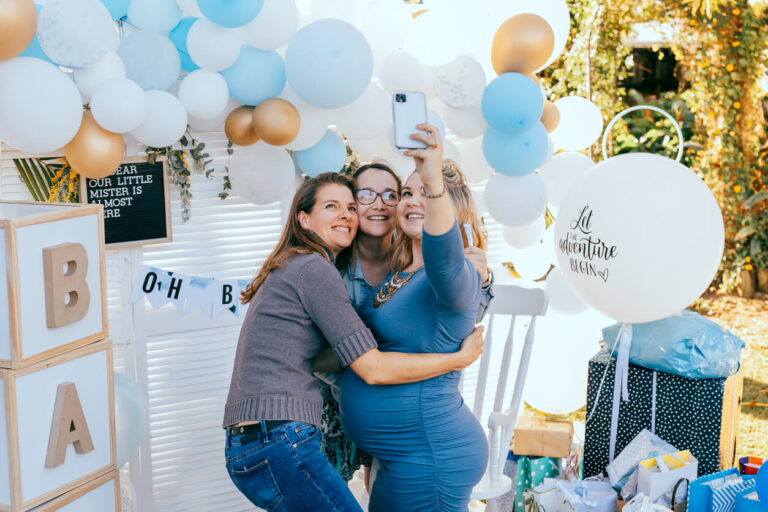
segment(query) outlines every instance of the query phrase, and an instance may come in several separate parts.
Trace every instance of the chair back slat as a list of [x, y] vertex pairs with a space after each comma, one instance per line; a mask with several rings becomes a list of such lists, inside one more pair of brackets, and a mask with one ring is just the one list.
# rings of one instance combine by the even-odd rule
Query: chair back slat
[[514, 328], [517, 315], [512, 315], [511, 321], [507, 337], [505, 342], [500, 371], [499, 378], [497, 385], [494, 403], [494, 411], [502, 411], [503, 404], [508, 381], [511, 358], [514, 346]]
[[492, 332], [494, 319], [493, 314], [489, 318], [488, 328], [485, 332], [483, 351], [481, 357], [479, 370], [475, 393], [475, 398], [473, 408], [473, 413], [478, 420], [482, 417], [483, 407], [491, 355], [493, 342]]

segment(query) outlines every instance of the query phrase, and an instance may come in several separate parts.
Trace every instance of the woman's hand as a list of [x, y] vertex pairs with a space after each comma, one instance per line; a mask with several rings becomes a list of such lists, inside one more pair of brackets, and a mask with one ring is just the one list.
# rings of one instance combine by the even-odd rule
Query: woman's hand
[[415, 170], [420, 173], [424, 185], [428, 193], [433, 194], [439, 194], [443, 189], [442, 166], [443, 146], [439, 130], [435, 127], [425, 123], [417, 125], [417, 128], [426, 132], [420, 132], [409, 135], [411, 139], [420, 141], [426, 144], [428, 148], [404, 151], [404, 155], [413, 157], [415, 162]]
[[465, 338], [462, 342], [460, 349], [457, 354], [461, 355], [461, 362], [458, 370], [461, 370], [470, 365], [481, 355], [484, 343], [483, 334], [484, 330], [484, 326], [477, 326], [472, 333]]
[[464, 249], [465, 256], [470, 262], [482, 278], [481, 283], [486, 285], [489, 277], [488, 273], [487, 256], [486, 252], [477, 247], [469, 246]]

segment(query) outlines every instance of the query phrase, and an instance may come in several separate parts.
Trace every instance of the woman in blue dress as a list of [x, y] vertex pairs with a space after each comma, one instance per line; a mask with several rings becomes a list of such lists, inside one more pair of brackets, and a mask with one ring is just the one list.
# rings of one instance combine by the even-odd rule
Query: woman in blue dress
[[[398, 226], [392, 259], [394, 272], [361, 307], [360, 315], [378, 340], [380, 350], [416, 353], [448, 353], [458, 350], [462, 339], [473, 330], [480, 297], [481, 278], [465, 257], [452, 196], [468, 197], [469, 190], [454, 165], [443, 166], [441, 141], [437, 129], [428, 125], [420, 125], [428, 132], [411, 135], [429, 146], [425, 149], [405, 152], [415, 158], [416, 170], [406, 182], [397, 211]], [[370, 512], [447, 511], [466, 511], [472, 489], [484, 474], [488, 457], [486, 439], [482, 428], [464, 403], [458, 390], [460, 372], [453, 372], [417, 383], [383, 386], [369, 385], [353, 372], [346, 372], [342, 380], [341, 408], [344, 428], [355, 443], [378, 460], [379, 466], [371, 494]]]

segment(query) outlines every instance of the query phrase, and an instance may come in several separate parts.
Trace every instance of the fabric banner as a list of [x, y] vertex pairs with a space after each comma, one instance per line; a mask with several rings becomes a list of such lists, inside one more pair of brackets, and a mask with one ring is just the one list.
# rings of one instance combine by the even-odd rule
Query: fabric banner
[[243, 289], [249, 284], [250, 280], [234, 279], [223, 280], [199, 277], [169, 271], [141, 264], [133, 289], [131, 300], [133, 302], [145, 296], [153, 308], [159, 308], [171, 302], [181, 314], [187, 314], [197, 308], [210, 317], [216, 319], [223, 311], [227, 310], [237, 317], [242, 317], [247, 309], [247, 305], [240, 304], [239, 298]]

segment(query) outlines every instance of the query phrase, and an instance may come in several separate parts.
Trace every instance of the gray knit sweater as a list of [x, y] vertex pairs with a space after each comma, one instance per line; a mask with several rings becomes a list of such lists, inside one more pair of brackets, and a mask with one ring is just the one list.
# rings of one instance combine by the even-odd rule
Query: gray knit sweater
[[339, 273], [331, 263], [318, 254], [291, 256], [280, 269], [271, 272], [252, 299], [240, 332], [231, 382], [223, 420], [224, 427], [245, 421], [270, 420], [291, 420], [320, 425], [322, 409], [322, 399], [317, 380], [313, 375], [313, 358], [329, 343], [341, 365], [346, 366], [377, 345], [373, 336], [360, 319], [349, 301], [345, 286]]

